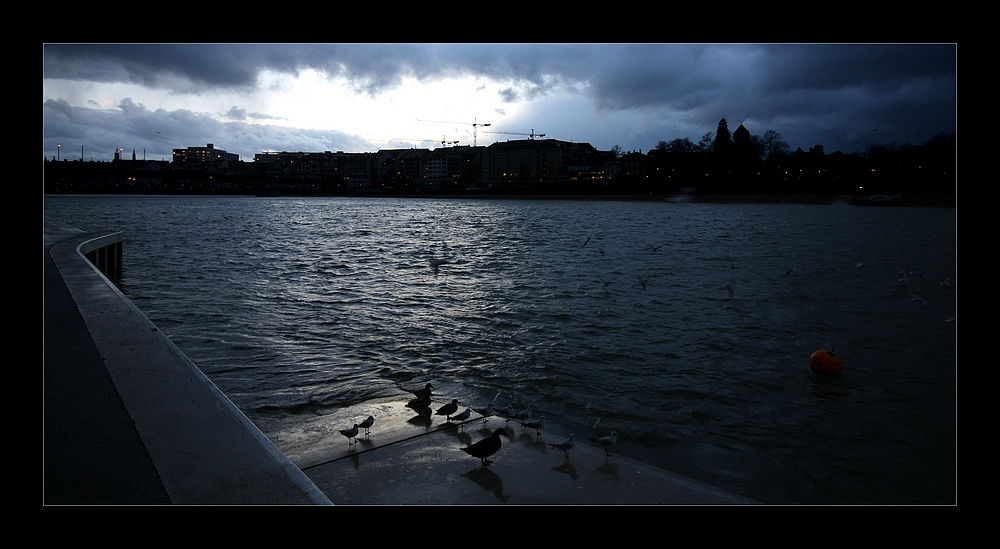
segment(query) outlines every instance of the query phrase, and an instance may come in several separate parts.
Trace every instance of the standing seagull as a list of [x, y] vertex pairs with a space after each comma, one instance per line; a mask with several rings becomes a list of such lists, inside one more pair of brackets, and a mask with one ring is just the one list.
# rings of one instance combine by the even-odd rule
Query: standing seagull
[[484, 425], [488, 422], [488, 418], [495, 413], [492, 402], [489, 402], [485, 408], [476, 408], [472, 410], [481, 415]]
[[527, 409], [517, 413], [513, 418], [520, 421], [522, 425], [531, 417], [532, 408], [530, 404]]
[[567, 440], [563, 442], [559, 443], [551, 443], [549, 444], [552, 449], [563, 450], [567, 459], [569, 454], [569, 450], [575, 446], [574, 439], [578, 436], [575, 434], [571, 434]]
[[364, 429], [366, 436], [369, 434], [369, 430], [373, 425], [375, 420], [373, 416], [369, 415], [368, 418], [358, 425], [359, 427]]
[[589, 440], [603, 447], [606, 451], [606, 455], [610, 456], [609, 448], [617, 442], [617, 433], [613, 431], [609, 436], [602, 437], [597, 439], [591, 438]]
[[458, 408], [458, 403], [457, 399], [453, 399], [451, 403], [446, 404], [437, 410], [435, 415], [445, 415], [450, 422], [451, 420], [450, 416], [456, 412]]
[[352, 444], [351, 439], [354, 438], [356, 442], [356, 437], [359, 431], [359, 424], [354, 424], [352, 428], [338, 431], [344, 436], [347, 437], [349, 442], [349, 446]]
[[482, 466], [486, 467], [492, 462], [486, 458], [496, 453], [501, 447], [501, 442], [500, 435], [508, 436], [504, 428], [497, 428], [490, 437], [482, 440], [468, 447], [461, 449], [471, 456], [482, 459]]
[[544, 427], [546, 418], [542, 416], [536, 420], [531, 420], [530, 418], [523, 424], [525, 427], [532, 428], [536, 429], [536, 436], [540, 434], [540, 429]]

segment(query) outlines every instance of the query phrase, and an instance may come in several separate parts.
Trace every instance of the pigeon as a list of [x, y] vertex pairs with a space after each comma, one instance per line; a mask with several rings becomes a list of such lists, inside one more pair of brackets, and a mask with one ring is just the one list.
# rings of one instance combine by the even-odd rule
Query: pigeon
[[561, 450], [564, 451], [566, 457], [568, 458], [569, 450], [575, 446], [574, 440], [572, 440], [578, 436], [575, 434], [571, 434], [567, 440], [563, 442], [559, 443], [550, 443], [549, 446], [553, 449]]
[[359, 427], [364, 429], [366, 436], [369, 434], [369, 430], [374, 423], [375, 420], [373, 416], [369, 415], [368, 418], [358, 425]]
[[344, 436], [347, 437], [349, 442], [349, 446], [352, 444], [351, 439], [356, 437], [359, 431], [359, 424], [354, 424], [352, 428], [338, 431]]
[[454, 416], [452, 419], [456, 421], [465, 421], [471, 416], [472, 410], [471, 408], [466, 408], [464, 411]]
[[609, 448], [617, 442], [617, 433], [613, 431], [609, 436], [602, 437], [597, 439], [591, 438], [589, 440], [599, 445], [605, 449], [607, 456], [610, 456]]
[[536, 429], [536, 435], [540, 435], [540, 429], [544, 427], [545, 421], [546, 420], [545, 416], [542, 416], [536, 420], [531, 420], [530, 418], [522, 424], [526, 427]]
[[457, 399], [453, 399], [452, 402], [441, 407], [437, 410], [435, 415], [445, 415], [450, 422], [451, 420], [450, 416], [456, 412], [458, 408], [458, 403]]
[[461, 449], [471, 456], [482, 459], [482, 466], [486, 467], [492, 462], [486, 458], [496, 453], [501, 447], [501, 442], [500, 435], [508, 436], [504, 428], [497, 428], [490, 437], [482, 440], [468, 447]]

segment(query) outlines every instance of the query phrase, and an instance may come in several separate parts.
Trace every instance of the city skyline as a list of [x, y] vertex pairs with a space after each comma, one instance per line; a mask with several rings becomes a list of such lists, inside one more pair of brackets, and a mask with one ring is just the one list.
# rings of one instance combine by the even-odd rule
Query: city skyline
[[510, 139], [527, 139], [529, 132], [560, 140], [590, 143], [598, 149], [649, 150], [659, 142], [686, 137], [696, 142], [726, 117], [732, 130], [744, 123], [754, 136], [775, 129], [794, 149], [823, 144], [826, 151], [862, 152], [869, 143], [920, 143], [943, 131], [956, 131], [956, 48], [955, 44], [850, 45], [674, 44], [202, 44], [104, 45], [47, 44], [43, 46], [43, 156], [79, 159], [82, 144], [85, 160], [111, 160], [117, 148], [151, 160], [169, 160], [172, 149], [212, 143], [251, 162], [255, 153], [270, 151], [323, 151], [368, 152], [391, 148], [439, 148], [442, 141], [481, 146]]

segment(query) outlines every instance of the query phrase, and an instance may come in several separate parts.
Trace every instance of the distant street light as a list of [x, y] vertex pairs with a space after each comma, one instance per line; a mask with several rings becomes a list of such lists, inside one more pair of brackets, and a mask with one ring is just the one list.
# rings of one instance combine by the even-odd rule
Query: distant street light
[[57, 161], [59, 161], [60, 160], [61, 144], [57, 144]]

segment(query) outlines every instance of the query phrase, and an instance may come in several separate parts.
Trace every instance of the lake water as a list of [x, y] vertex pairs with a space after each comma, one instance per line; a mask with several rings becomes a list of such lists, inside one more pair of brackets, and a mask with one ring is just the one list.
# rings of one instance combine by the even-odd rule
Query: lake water
[[[617, 452], [767, 503], [952, 504], [956, 502], [956, 216], [955, 209], [596, 201], [297, 198], [49, 195], [44, 198], [44, 214], [89, 231], [125, 231], [123, 292], [266, 433], [348, 406], [433, 382], [435, 393], [475, 405], [492, 401], [545, 415], [552, 434], [590, 437], [618, 432]], [[807, 367], [811, 352], [834, 345], [845, 366], [840, 377], [818, 377]]]

